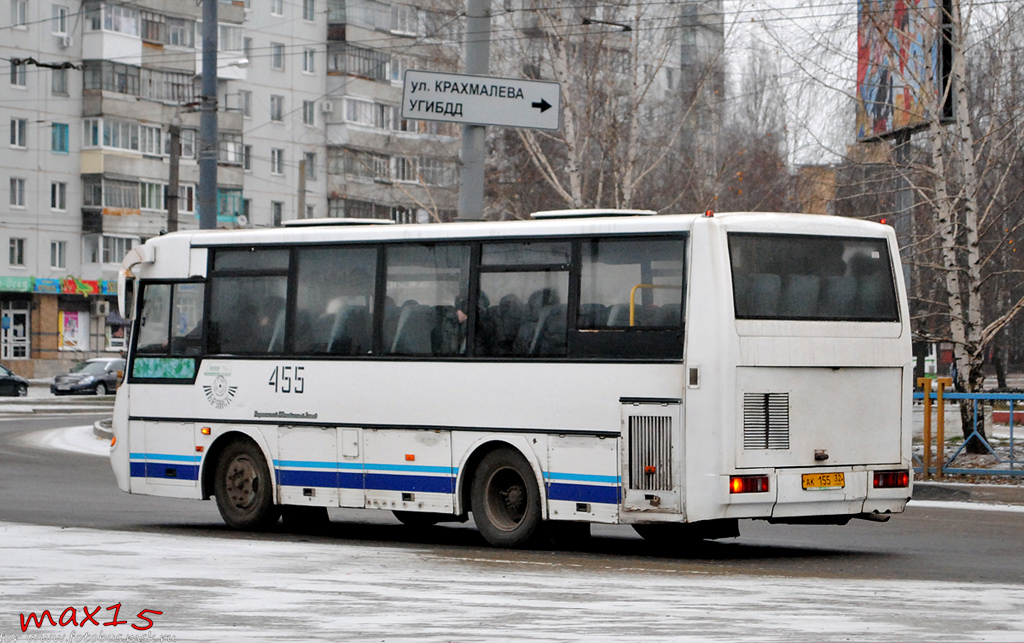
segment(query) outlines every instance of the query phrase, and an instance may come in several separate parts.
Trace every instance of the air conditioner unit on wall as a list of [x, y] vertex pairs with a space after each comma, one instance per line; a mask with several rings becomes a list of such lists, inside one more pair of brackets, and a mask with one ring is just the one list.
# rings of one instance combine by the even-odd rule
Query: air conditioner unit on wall
[[101, 299], [96, 299], [91, 302], [91, 311], [93, 315], [102, 316], [107, 316], [110, 311], [110, 305], [109, 301]]
[[333, 111], [334, 105], [332, 101], [323, 101], [321, 104], [321, 113], [332, 113]]
[[58, 43], [61, 48], [68, 48], [73, 44], [73, 40], [72, 36], [68, 35], [58, 36]]

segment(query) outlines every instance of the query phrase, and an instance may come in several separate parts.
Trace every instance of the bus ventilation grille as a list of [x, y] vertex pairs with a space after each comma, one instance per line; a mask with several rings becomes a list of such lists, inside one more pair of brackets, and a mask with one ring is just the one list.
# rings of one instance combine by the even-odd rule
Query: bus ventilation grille
[[629, 488], [637, 490], [669, 490], [673, 488], [671, 466], [671, 436], [672, 420], [670, 416], [629, 416], [628, 420], [630, 460], [629, 465]]
[[789, 393], [744, 393], [743, 422], [743, 433], [744, 449], [775, 449], [784, 450], [789, 449]]

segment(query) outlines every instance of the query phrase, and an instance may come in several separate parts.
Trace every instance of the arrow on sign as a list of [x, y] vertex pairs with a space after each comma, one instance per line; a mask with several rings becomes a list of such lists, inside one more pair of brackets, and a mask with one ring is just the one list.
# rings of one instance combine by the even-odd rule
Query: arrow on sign
[[530, 105], [534, 108], [538, 108], [542, 114], [543, 113], [552, 106], [546, 101], [543, 97], [540, 102], [534, 102]]

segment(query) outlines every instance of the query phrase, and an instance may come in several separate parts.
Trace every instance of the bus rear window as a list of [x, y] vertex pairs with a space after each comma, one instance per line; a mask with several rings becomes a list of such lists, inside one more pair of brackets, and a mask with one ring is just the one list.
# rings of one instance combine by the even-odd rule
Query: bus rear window
[[820, 236], [729, 233], [729, 245], [736, 319], [816, 320], [821, 321], [898, 321], [897, 297], [888, 247], [885, 239], [851, 238]]

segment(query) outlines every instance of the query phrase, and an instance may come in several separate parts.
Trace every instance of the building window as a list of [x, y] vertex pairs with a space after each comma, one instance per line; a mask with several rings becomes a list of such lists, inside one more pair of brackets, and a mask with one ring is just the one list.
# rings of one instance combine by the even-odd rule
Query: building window
[[252, 171], [252, 145], [243, 145], [243, 150], [242, 154], [243, 158], [242, 164], [244, 170], [248, 171]]
[[[180, 144], [180, 158], [194, 159], [196, 155], [196, 149], [197, 131], [193, 129], [182, 129], [179, 136]], [[170, 141], [168, 135], [167, 142], [167, 148], [169, 152]]]
[[218, 157], [218, 161], [223, 164], [240, 165], [243, 163], [243, 153], [242, 134], [237, 132], [223, 132], [219, 134]]
[[10, 180], [10, 205], [16, 207], [25, 207], [25, 179], [13, 177]]
[[242, 211], [243, 215], [246, 219], [246, 221], [251, 223], [251, 211], [252, 199], [243, 199], [242, 206]]
[[306, 205], [305, 210], [305, 219], [311, 219], [316, 218], [315, 205]]
[[303, 123], [309, 125], [315, 125], [315, 101], [306, 101], [304, 100], [302, 105]]
[[23, 88], [27, 87], [27, 63], [17, 63], [11, 62], [10, 67], [10, 84], [15, 87], [19, 87]]
[[142, 25], [141, 36], [143, 40], [156, 43], [164, 43], [167, 37], [166, 32], [166, 17], [161, 14], [148, 11], [140, 11]]
[[315, 9], [314, 0], [303, 0], [303, 19], [309, 21], [315, 21]]
[[11, 0], [11, 26], [18, 28], [27, 28], [27, 0]]
[[252, 91], [242, 90], [239, 93], [239, 107], [244, 118], [252, 118]]
[[275, 148], [271, 150], [271, 173], [277, 175], [284, 175], [284, 150], [282, 149]]
[[195, 22], [191, 20], [172, 18], [167, 18], [167, 44], [175, 46], [186, 47], [192, 48], [194, 45]]
[[140, 147], [143, 154], [158, 156], [162, 155], [163, 149], [163, 134], [162, 129], [158, 126], [152, 126], [142, 125], [140, 128]]
[[51, 241], [50, 246], [50, 267], [53, 269], [57, 269], [62, 270], [66, 268], [67, 244], [67, 241]]
[[315, 51], [311, 49], [303, 49], [303, 72], [308, 73], [315, 73]]
[[328, 74], [346, 74], [368, 79], [385, 81], [390, 79], [390, 53], [357, 46], [347, 42], [329, 42], [328, 47]]
[[50, 206], [51, 210], [60, 211], [66, 211], [66, 205], [67, 183], [63, 182], [51, 182]]
[[158, 183], [140, 182], [140, 208], [146, 210], [154, 210], [161, 211], [165, 209], [164, 199], [165, 189], [164, 185]]
[[305, 175], [308, 180], [316, 180], [316, 152], [304, 152], [305, 170]]
[[68, 22], [69, 10], [67, 6], [53, 5], [52, 7], [53, 23], [53, 33], [57, 35], [66, 35], [68, 32]]
[[62, 96], [68, 96], [67, 73], [67, 69], [55, 69], [51, 71], [51, 90], [52, 94]]
[[271, 205], [272, 219], [273, 227], [281, 226], [283, 219], [284, 202], [272, 201]]
[[272, 95], [270, 105], [270, 117], [272, 121], [283, 121], [284, 105], [284, 96], [280, 95]]
[[27, 119], [12, 119], [10, 121], [10, 144], [12, 147], [25, 148], [27, 145]]
[[69, 153], [69, 128], [68, 124], [56, 123], [51, 124], [51, 151], [58, 153]]
[[102, 259], [103, 263], [121, 263], [125, 255], [133, 248], [136, 238], [129, 238], [102, 236]]
[[9, 264], [12, 266], [25, 266], [25, 244], [26, 240], [23, 238], [10, 238], [9, 243]]
[[392, 20], [391, 29], [392, 33], [404, 35], [417, 35], [418, 25], [418, 13], [416, 8], [411, 6], [396, 4], [392, 4], [391, 8]]
[[251, 61], [252, 57], [252, 47], [253, 41], [251, 37], [243, 37], [243, 54], [246, 59]]
[[139, 203], [140, 195], [139, 182], [120, 180], [104, 179], [102, 184], [103, 206], [106, 208], [110, 208], [122, 210], [137, 210], [141, 207]]
[[140, 150], [139, 131], [139, 124], [131, 121], [112, 118], [99, 119], [95, 118], [85, 118], [83, 122], [83, 135], [82, 144], [85, 148], [102, 146], [112, 148], [136, 151]]
[[178, 212], [194, 213], [195, 209], [195, 185], [179, 185], [178, 206]]
[[107, 61], [86, 61], [84, 72], [84, 90], [103, 90], [138, 96], [140, 95], [140, 67]]
[[280, 43], [271, 43], [271, 61], [272, 69], [279, 70], [284, 70], [284, 45]]
[[277, 16], [283, 16], [283, 0], [271, 0], [271, 14]]

